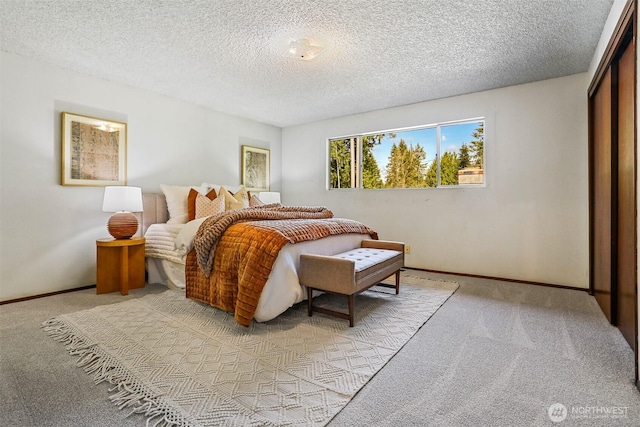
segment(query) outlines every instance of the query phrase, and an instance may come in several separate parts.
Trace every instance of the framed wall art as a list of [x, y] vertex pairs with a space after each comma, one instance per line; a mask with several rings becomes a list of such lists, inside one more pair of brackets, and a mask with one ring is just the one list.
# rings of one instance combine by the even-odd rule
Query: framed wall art
[[260, 192], [263, 191], [269, 191], [270, 185], [270, 150], [242, 145], [242, 183], [248, 191]]
[[62, 112], [62, 185], [93, 186], [120, 185], [126, 185], [127, 124], [120, 122], [65, 112]]

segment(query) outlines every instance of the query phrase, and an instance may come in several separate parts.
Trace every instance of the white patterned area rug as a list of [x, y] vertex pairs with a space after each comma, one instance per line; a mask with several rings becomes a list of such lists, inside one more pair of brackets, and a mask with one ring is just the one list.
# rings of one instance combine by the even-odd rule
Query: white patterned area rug
[[[403, 272], [399, 296], [387, 289], [375, 287], [357, 296], [355, 327], [349, 328], [348, 321], [315, 313], [308, 318], [305, 302], [295, 306], [274, 320], [245, 328], [235, 323], [233, 316], [204, 304], [185, 299], [183, 293], [173, 290], [53, 318], [43, 324], [46, 332], [56, 340], [64, 342], [70, 354], [79, 356], [78, 365], [94, 376], [96, 382], [107, 381], [114, 385], [110, 399], [123, 410], [145, 414], [150, 425], [207, 426], [227, 425], [250, 426], [324, 426], [339, 412], [368, 380], [388, 362], [458, 287], [457, 283], [429, 280]], [[321, 305], [346, 310], [346, 298], [325, 294], [315, 298]]]

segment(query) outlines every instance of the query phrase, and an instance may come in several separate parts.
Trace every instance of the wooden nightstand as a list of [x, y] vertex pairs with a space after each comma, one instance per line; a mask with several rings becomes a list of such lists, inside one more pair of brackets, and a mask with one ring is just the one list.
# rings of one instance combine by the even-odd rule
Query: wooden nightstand
[[134, 238], [128, 239], [100, 239], [96, 241], [97, 249], [97, 272], [96, 293], [99, 294], [120, 291], [122, 295], [127, 295], [129, 289], [140, 288], [145, 286], [145, 268], [144, 264], [145, 252], [145, 238]]

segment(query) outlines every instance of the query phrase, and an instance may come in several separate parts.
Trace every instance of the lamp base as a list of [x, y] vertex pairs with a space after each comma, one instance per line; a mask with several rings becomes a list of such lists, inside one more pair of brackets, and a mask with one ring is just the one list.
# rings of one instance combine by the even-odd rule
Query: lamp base
[[129, 239], [137, 232], [138, 226], [138, 219], [132, 212], [121, 211], [113, 214], [110, 218], [107, 225], [109, 233], [116, 239]]

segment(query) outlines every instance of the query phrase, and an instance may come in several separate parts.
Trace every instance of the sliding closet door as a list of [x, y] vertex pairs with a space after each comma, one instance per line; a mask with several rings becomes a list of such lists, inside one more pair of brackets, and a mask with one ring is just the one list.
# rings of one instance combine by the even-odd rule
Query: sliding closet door
[[617, 299], [617, 326], [631, 347], [635, 349], [636, 303], [636, 208], [635, 167], [634, 118], [635, 117], [634, 104], [635, 95], [634, 91], [635, 71], [634, 42], [630, 41], [618, 63], [618, 97], [617, 109], [618, 115], [617, 140], [618, 162], [617, 160], [618, 177], [617, 232], [617, 282], [618, 286]]
[[592, 290], [599, 305], [609, 321], [613, 321], [612, 312], [612, 200], [612, 173], [611, 94], [611, 69], [609, 69], [602, 80], [593, 98], [592, 111], [592, 187], [593, 194], [592, 225], [593, 252], [592, 257]]
[[590, 215], [590, 290], [609, 321], [619, 329], [636, 355], [635, 380], [640, 389], [638, 360], [637, 255], [637, 157], [636, 136], [637, 122], [636, 87], [637, 75], [636, 62], [637, 8], [638, 0], [628, 0], [604, 53], [589, 88], [589, 161]]

